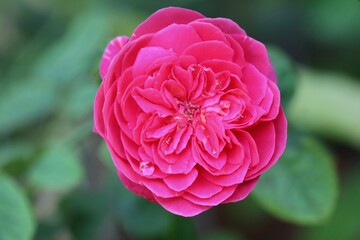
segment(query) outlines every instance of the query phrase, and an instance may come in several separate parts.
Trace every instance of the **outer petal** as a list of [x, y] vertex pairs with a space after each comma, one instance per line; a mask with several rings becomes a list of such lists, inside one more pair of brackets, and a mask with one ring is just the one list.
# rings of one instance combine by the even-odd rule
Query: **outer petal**
[[96, 132], [103, 137], [105, 136], [105, 129], [103, 113], [104, 102], [105, 100], [104, 94], [103, 85], [101, 84], [100, 88], [99, 88], [95, 98], [94, 107], [94, 131]]
[[193, 184], [198, 175], [198, 172], [195, 168], [187, 174], [179, 174], [169, 175], [169, 176], [164, 178], [164, 181], [167, 186], [171, 189], [175, 191], [180, 192], [186, 189], [191, 185]]
[[286, 146], [287, 136], [287, 121], [284, 112], [282, 108], [280, 108], [279, 114], [277, 118], [274, 121], [275, 130], [276, 136], [275, 146], [275, 150], [273, 155], [267, 166], [266, 166], [260, 171], [262, 172], [266, 171], [268, 169], [275, 164], [275, 163], [280, 157], [284, 151]]
[[155, 200], [153, 194], [145, 187], [141, 185], [135, 183], [130, 180], [119, 171], [118, 170], [118, 175], [120, 179], [127, 189], [134, 192], [138, 195], [144, 197], [149, 200], [154, 202]]
[[177, 53], [182, 53], [182, 51], [190, 45], [202, 41], [194, 28], [188, 25], [171, 24], [167, 27], [154, 34], [152, 39], [150, 42], [150, 46], [159, 46], [165, 49], [171, 49]]
[[120, 52], [124, 45], [128, 42], [129, 38], [126, 36], [120, 36], [115, 38], [107, 45], [100, 62], [100, 75], [103, 80], [107, 74], [108, 70], [112, 60], [113, 60], [116, 55]]
[[202, 19], [199, 21], [210, 23], [221, 29], [224, 33], [228, 34], [245, 35], [246, 35], [245, 31], [239, 27], [239, 25], [233, 21], [229, 19], [223, 18], [215, 18], [213, 19], [209, 18], [205, 18], [207, 19]]
[[220, 59], [218, 60], [232, 61], [234, 55], [234, 51], [228, 46], [223, 42], [215, 40], [210, 40], [212, 41], [206, 41], [197, 43], [190, 46], [186, 49], [185, 48], [184, 54], [187, 54], [195, 57], [198, 61], [200, 63], [207, 60]]
[[132, 36], [132, 39], [135, 39], [143, 35], [156, 32], [174, 23], [181, 24], [186, 24], [193, 21], [197, 19], [204, 18], [204, 16], [198, 12], [187, 9], [175, 7], [164, 8], [159, 10], [153, 14], [137, 27]]
[[264, 44], [248, 36], [233, 36], [241, 45], [243, 47], [245, 59], [248, 62], [252, 64], [262, 73], [266, 76], [268, 76], [272, 73], [273, 69], [271, 64], [269, 58], [266, 48]]
[[186, 217], [191, 217], [201, 213], [212, 207], [210, 206], [204, 206], [196, 204], [193, 203], [181, 197], [171, 198], [165, 198], [157, 197], [155, 196], [156, 201], [166, 209], [172, 213]]
[[232, 196], [231, 196], [222, 203], [227, 203], [240, 201], [247, 197], [251, 191], [252, 191], [256, 184], [259, 178], [258, 176], [257, 178], [247, 181], [243, 182], [242, 184], [238, 185], [236, 190], [235, 191]]

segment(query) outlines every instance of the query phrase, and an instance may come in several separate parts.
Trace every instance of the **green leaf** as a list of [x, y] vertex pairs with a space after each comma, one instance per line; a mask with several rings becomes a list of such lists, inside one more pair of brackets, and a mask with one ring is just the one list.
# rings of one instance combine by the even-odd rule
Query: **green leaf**
[[32, 185], [36, 188], [44, 190], [65, 191], [70, 189], [78, 185], [82, 180], [84, 176], [84, 171], [82, 165], [81, 165], [77, 156], [74, 151], [63, 146], [57, 146], [51, 148], [46, 151], [41, 155], [39, 160], [33, 165], [29, 171], [28, 175], [28, 179], [31, 185]]
[[360, 183], [360, 166], [356, 165], [358, 166], [349, 171], [348, 170], [345, 179], [343, 183], [337, 207], [334, 213], [327, 223], [321, 226], [317, 226], [309, 228], [304, 229], [301, 233], [297, 239], [302, 240], [302, 239], [311, 240], [325, 239], [328, 240], [350, 240], [359, 239], [360, 233], [360, 215], [358, 210], [359, 208], [358, 206], [360, 202], [360, 193], [359, 189]]
[[263, 208], [271, 213], [275, 216], [287, 221], [300, 224], [317, 224], [322, 222], [328, 218], [333, 211], [335, 205], [337, 194], [337, 178], [334, 167], [332, 156], [319, 142], [312, 138], [303, 136], [295, 137], [291, 133], [289, 137], [287, 148], [278, 163], [270, 170], [263, 174], [253, 192], [255, 199]]
[[91, 112], [93, 107], [95, 95], [98, 87], [96, 86], [95, 82], [90, 82], [87, 84], [81, 84], [77, 86], [73, 86], [71, 92], [67, 98], [63, 99], [63, 108], [64, 116], [69, 119], [73, 119], [76, 120], [88, 116]]
[[45, 117], [52, 109], [55, 103], [55, 99], [53, 91], [49, 89], [47, 84], [41, 84], [37, 81], [28, 80], [24, 79], [25, 80], [18, 80], [17, 85], [15, 82], [10, 88], [2, 89], [0, 96], [0, 136], [5, 135], [28, 125], [36, 122]]
[[23, 240], [32, 239], [34, 231], [35, 225], [34, 218], [32, 214], [29, 201], [23, 192], [19, 187], [13, 180], [6, 176], [0, 173], [0, 240]]
[[146, 239], [150, 238], [157, 239], [161, 236], [163, 236], [169, 231], [174, 215], [168, 212], [158, 205], [132, 193], [123, 186], [117, 175], [112, 171], [109, 175], [109, 182], [106, 190], [108, 191], [106, 195], [107, 199], [110, 199], [114, 202], [108, 202], [111, 212], [116, 215], [114, 217], [119, 219], [127, 232], [139, 239]]
[[31, 156], [34, 150], [33, 148], [35, 148], [27, 141], [19, 140], [17, 141], [12, 141], [6, 142], [0, 145], [0, 167], [5, 165], [13, 161], [14, 160], [23, 159], [27, 157]]
[[[35, 64], [33, 68], [33, 74], [38, 77], [47, 81], [51, 80], [55, 84], [73, 84], [74, 81], [84, 80], [81, 75], [90, 71], [93, 62], [98, 60], [96, 57], [101, 55], [102, 51], [102, 43], [109, 34], [111, 25], [109, 23], [112, 16], [102, 9], [89, 9], [79, 14], [71, 24], [65, 36], [53, 46], [44, 54], [39, 59]], [[96, 28], [96, 35], [94, 31]]]
[[268, 49], [269, 56], [274, 67], [277, 76], [278, 84], [281, 94], [281, 102], [282, 106], [286, 108], [293, 96], [295, 91], [295, 87], [298, 83], [298, 74], [294, 64], [288, 56], [279, 48], [271, 45]]

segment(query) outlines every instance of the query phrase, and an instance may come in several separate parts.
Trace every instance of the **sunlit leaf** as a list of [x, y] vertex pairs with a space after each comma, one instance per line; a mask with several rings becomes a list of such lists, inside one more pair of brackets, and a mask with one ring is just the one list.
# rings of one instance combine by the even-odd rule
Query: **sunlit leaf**
[[22, 190], [15, 182], [8, 177], [0, 173], [0, 240], [31, 240], [34, 232], [35, 224], [34, 218], [31, 211], [29, 201]]
[[336, 73], [326, 72], [315, 72], [304, 68], [300, 72], [300, 80], [297, 91], [289, 107], [288, 118], [290, 122], [297, 126], [331, 138], [336, 141], [340, 141], [348, 143], [360, 150], [360, 82], [348, 76]]
[[317, 224], [323, 222], [330, 216], [334, 209], [337, 195], [337, 180], [333, 160], [330, 154], [319, 142], [312, 138], [308, 137], [296, 136], [290, 135], [287, 147], [283, 155], [275, 166], [270, 170], [263, 174], [253, 193], [254, 198], [263, 208], [271, 213], [275, 216], [287, 221], [302, 224]]

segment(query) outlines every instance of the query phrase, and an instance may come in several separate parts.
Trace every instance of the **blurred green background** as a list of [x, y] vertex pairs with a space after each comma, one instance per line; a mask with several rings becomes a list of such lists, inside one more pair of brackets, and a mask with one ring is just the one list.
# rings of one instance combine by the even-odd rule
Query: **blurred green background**
[[[144, 239], [203, 239], [207, 240], [260, 239], [299, 239], [353, 240], [360, 239], [360, 46], [360, 2], [356, 0], [253, 1], [217, 0], [174, 0], [160, 1], [134, 0], [57, 0], [0, 0], [0, 240], [37, 239], [41, 240]], [[282, 103], [289, 121], [289, 137], [287, 149], [277, 165], [264, 175], [252, 194], [242, 202], [218, 206], [194, 218], [184, 218], [172, 215], [161, 208], [125, 190], [118, 179], [106, 148], [98, 136], [92, 133], [92, 110], [93, 100], [99, 83], [98, 66], [104, 48], [109, 40], [118, 35], [130, 35], [136, 26], [155, 10], [170, 5], [191, 8], [209, 17], [226, 17], [237, 21], [249, 35], [267, 44], [277, 75], [282, 94]]]

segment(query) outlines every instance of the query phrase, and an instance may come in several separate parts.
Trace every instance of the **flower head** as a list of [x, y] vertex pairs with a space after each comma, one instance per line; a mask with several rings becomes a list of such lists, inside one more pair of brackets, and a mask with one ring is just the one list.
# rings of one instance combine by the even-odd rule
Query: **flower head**
[[280, 96], [274, 72], [264, 45], [250, 37], [232, 20], [221, 18], [209, 19], [194, 11], [180, 8], [171, 7], [159, 10], [138, 26], [131, 37], [117, 37], [108, 44], [100, 64], [100, 74], [103, 80], [96, 96], [94, 110], [95, 130], [106, 142], [121, 180], [128, 189], [150, 200], [158, 203], [171, 212], [184, 216], [193, 216], [219, 204], [242, 200], [251, 192], [261, 174], [272, 166], [278, 159], [285, 148], [287, 123], [280, 104]]

